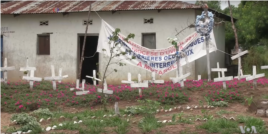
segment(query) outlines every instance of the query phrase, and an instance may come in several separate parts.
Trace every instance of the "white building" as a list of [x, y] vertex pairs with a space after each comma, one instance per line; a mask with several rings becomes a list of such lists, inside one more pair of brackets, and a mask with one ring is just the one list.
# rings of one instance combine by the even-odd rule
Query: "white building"
[[[95, 55], [97, 44], [98, 34], [100, 29], [100, 25], [101, 20], [97, 14], [112, 26], [116, 28], [120, 28], [122, 33], [126, 35], [130, 33], [135, 33], [134, 42], [153, 48], [165, 48], [170, 45], [167, 40], [167, 37], [175, 37], [177, 28], [178, 31], [195, 22], [196, 15], [201, 15], [202, 7], [183, 2], [173, 1], [88, 1], [81, 2], [79, 1], [63, 1], [59, 2], [53, 1], [14, 1], [1, 4], [3, 48], [3, 57], [8, 58], [8, 65], [16, 66], [16, 70], [8, 72], [8, 80], [15, 81], [21, 80], [24, 72], [19, 72], [19, 68], [25, 66], [27, 56], [29, 59], [29, 66], [36, 66], [35, 76], [40, 77], [45, 77], [51, 75], [50, 65], [54, 65], [56, 70], [56, 75], [58, 72], [58, 68], [63, 67], [63, 75], [68, 74], [70, 76], [63, 81], [74, 82], [78, 74], [78, 65], [80, 61], [80, 53], [85, 31], [87, 16], [90, 4], [92, 5], [85, 52], [85, 57], [95, 56], [91, 58], [85, 58], [83, 67], [82, 76], [91, 75], [93, 69], [99, 70], [101, 74], [104, 67], [102, 55], [97, 53]], [[131, 72], [134, 79], [139, 72], [144, 79], [151, 79], [151, 73], [147, 71], [128, 65], [129, 66], [120, 67], [118, 72], [108, 76], [107, 83], [119, 83], [123, 79], [127, 79], [127, 72]], [[184, 72], [191, 71], [191, 75], [188, 79], [196, 79], [197, 75], [201, 74], [204, 79], [206, 75], [206, 58], [205, 56], [195, 61], [190, 63], [190, 68], [184, 68]], [[214, 33], [218, 49], [225, 51], [225, 37], [224, 24], [214, 28]], [[220, 67], [224, 66], [225, 57], [223, 53], [217, 51], [210, 54], [211, 60], [211, 67], [215, 67], [217, 61], [220, 62]], [[210, 9], [218, 18], [215, 19], [230, 21], [230, 17], [216, 12]], [[182, 40], [196, 29], [188, 29], [177, 37]], [[161, 76], [161, 79], [167, 80], [175, 75], [174, 71]], [[152, 20], [145, 24], [145, 19]], [[98, 61], [100, 63], [99, 67], [95, 66]], [[153, 41], [148, 44], [147, 40]]]

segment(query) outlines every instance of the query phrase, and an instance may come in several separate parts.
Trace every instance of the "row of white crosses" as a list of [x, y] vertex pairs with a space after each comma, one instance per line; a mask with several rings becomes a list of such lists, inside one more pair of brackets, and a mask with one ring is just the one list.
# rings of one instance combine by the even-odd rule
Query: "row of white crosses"
[[[225, 77], [225, 72], [228, 70], [225, 68], [219, 68], [219, 62], [217, 62], [217, 68], [212, 68], [211, 71], [214, 72], [218, 72], [218, 78], [214, 78], [214, 82], [217, 82], [222, 81], [223, 83], [223, 88], [226, 89], [226, 81], [228, 81], [233, 80], [233, 76], [231, 76]], [[220, 71], [222, 74], [222, 78], [220, 75]]]
[[[30, 87], [30, 89], [33, 89], [33, 85], [35, 81], [42, 81], [42, 78], [38, 77], [34, 77], [34, 72], [36, 69], [36, 67], [29, 67], [28, 63], [28, 59], [27, 57], [26, 63], [26, 67], [22, 67], [21, 66], [20, 71], [24, 72], [26, 71], [27, 73], [25, 77], [24, 75], [22, 79], [29, 81]], [[59, 81], [61, 84], [61, 80], [68, 77], [68, 75], [62, 76], [62, 68], [59, 69], [59, 76], [55, 76], [55, 72], [54, 67], [55, 66], [51, 65], [52, 77], [46, 77], [43, 79], [47, 80], [51, 80], [53, 85], [53, 89], [56, 90], [56, 81]]]
[[[4, 67], [1, 67], [1, 71], [5, 72], [4, 73], [4, 81], [3, 79], [4, 83], [7, 83], [7, 71], [13, 70], [16, 68], [14, 66], [8, 67], [7, 64], [7, 58], [5, 58], [4, 65]], [[1, 82], [2, 82], [2, 81], [1, 80]]]

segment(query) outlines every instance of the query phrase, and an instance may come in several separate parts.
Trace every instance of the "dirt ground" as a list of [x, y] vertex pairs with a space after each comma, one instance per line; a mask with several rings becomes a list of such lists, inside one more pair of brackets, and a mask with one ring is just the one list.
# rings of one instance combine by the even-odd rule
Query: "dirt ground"
[[[267, 129], [268, 127], [268, 117], [258, 117], [254, 114], [256, 113], [251, 113], [247, 112], [248, 107], [244, 105], [241, 103], [230, 103], [228, 107], [216, 107], [212, 109], [209, 109], [209, 114], [214, 116], [214, 118], [220, 116], [216, 114], [218, 111], [223, 110], [231, 112], [233, 112], [227, 115], [224, 115], [229, 118], [231, 117], [235, 117], [238, 115], [242, 115], [251, 116], [263, 119], [266, 124]], [[182, 131], [187, 129], [198, 133], [199, 134], [204, 134], [208, 133], [204, 130], [197, 130], [196, 127], [197, 126], [203, 123], [202, 121], [198, 122], [194, 122], [194, 124], [186, 124], [168, 125], [164, 127], [160, 128], [149, 133], [150, 134], [154, 134], [158, 132], [161, 132], [167, 134], [177, 134]], [[202, 115], [202, 113], [200, 109], [187, 110], [185, 109], [183, 110], [174, 110], [170, 112], [161, 112], [156, 114], [156, 117], [160, 120], [171, 120], [173, 114], [179, 113], [182, 111], [184, 112], [185, 116], [198, 115]], [[253, 95], [255, 97], [260, 97], [264, 95], [264, 94], [268, 94], [268, 87], [262, 88], [264, 87], [260, 88], [256, 89], [258, 90], [253, 90], [250, 88], [246, 89], [242, 89], [244, 95], [249, 96]], [[178, 105], [181, 106], [193, 106], [199, 105], [199, 100], [203, 100], [203, 102], [205, 102], [203, 97], [202, 94], [203, 91], [193, 91], [189, 97], [194, 98], [189, 102], [188, 103], [183, 105]], [[10, 117], [11, 119], [12, 114], [3, 112], [1, 112], [1, 130], [2, 130], [6, 129], [4, 128], [11, 125]], [[101, 108], [101, 106], [97, 106], [92, 109], [90, 108], [75, 108], [65, 107], [64, 106], [63, 111], [73, 113], [80, 112], [86, 110], [97, 110]], [[138, 103], [133, 101], [119, 101], [119, 108], [123, 109], [127, 106], [131, 106], [138, 105]], [[72, 134], [76, 134], [80, 133], [78, 131], [68, 130], [55, 130], [48, 132], [44, 132], [47, 134], [55, 132], [59, 133]], [[130, 125], [128, 134], [141, 133], [142, 133], [140, 129], [135, 125]], [[130, 121], [135, 121], [137, 122], [143, 117], [139, 116], [134, 116], [134, 118]], [[111, 104], [108, 108], [112, 108], [115, 106]], [[109, 132], [109, 134], [113, 134], [115, 132]], [[46, 124], [42, 124], [42, 126], [48, 125]]]

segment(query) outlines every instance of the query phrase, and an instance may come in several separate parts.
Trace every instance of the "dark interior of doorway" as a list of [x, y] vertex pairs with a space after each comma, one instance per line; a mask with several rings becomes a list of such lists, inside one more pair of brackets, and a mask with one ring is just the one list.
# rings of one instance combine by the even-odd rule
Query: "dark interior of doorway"
[[[99, 54], [96, 52], [97, 48], [98, 40], [98, 36], [87, 36], [86, 39], [84, 55], [85, 58], [83, 62], [81, 75], [80, 82], [84, 79], [86, 80], [86, 84], [87, 83], [93, 84], [93, 80], [89, 78], [86, 78], [86, 75], [93, 76], [93, 70], [96, 70], [96, 74], [98, 71], [98, 66], [96, 65], [99, 61]], [[81, 58], [82, 53], [82, 49], [84, 38], [84, 36], [79, 36], [80, 52], [80, 56]], [[80, 62], [80, 58], [79, 59], [79, 64]], [[98, 84], [98, 81], [97, 82]]]

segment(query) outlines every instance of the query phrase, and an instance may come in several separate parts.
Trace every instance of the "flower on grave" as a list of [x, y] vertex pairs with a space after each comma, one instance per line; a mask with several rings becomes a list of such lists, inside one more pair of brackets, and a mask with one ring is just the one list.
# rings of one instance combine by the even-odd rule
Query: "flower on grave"
[[19, 109], [23, 108], [23, 105], [19, 105]]

